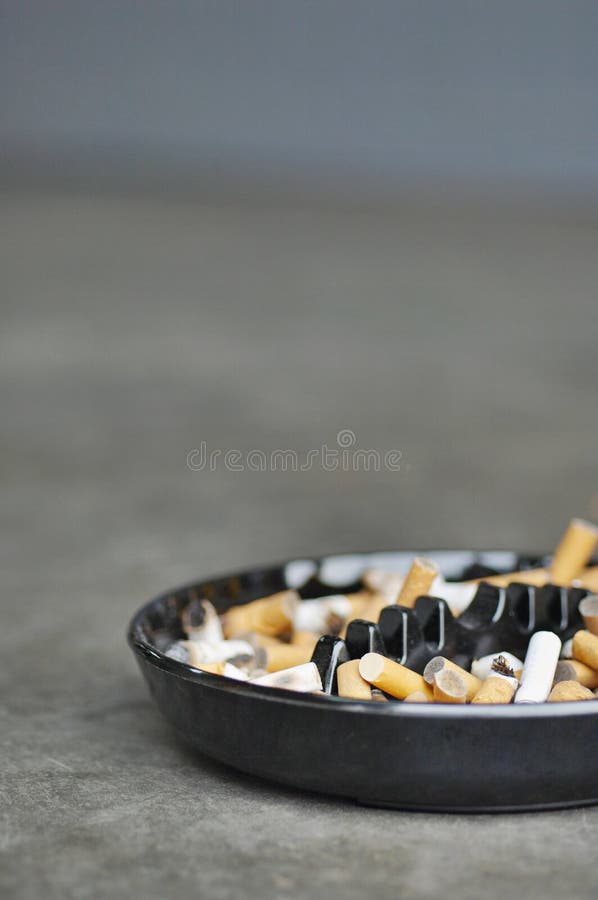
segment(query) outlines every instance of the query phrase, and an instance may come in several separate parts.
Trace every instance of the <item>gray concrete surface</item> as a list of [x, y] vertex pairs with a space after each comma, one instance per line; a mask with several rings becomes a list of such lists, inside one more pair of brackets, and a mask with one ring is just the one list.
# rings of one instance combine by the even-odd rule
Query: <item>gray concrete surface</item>
[[[598, 809], [521, 816], [437, 816], [373, 810], [278, 788], [228, 771], [184, 747], [155, 712], [123, 638], [128, 617], [147, 597], [176, 582], [246, 564], [312, 552], [396, 546], [551, 547], [571, 514], [596, 514], [596, 346], [598, 265], [596, 221], [461, 211], [355, 210], [203, 204], [187, 199], [6, 191], [0, 203], [2, 526], [1, 887], [6, 898], [187, 897], [476, 898], [595, 896], [594, 844]], [[191, 472], [185, 456], [202, 441], [221, 449], [318, 448], [344, 428], [353, 429], [361, 446], [403, 451], [400, 472]]]

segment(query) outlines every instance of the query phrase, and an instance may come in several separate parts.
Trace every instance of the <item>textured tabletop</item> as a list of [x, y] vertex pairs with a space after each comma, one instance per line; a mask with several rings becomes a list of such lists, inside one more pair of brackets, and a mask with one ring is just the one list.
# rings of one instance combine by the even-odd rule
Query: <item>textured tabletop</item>
[[[124, 639], [128, 617], [146, 599], [173, 584], [257, 562], [330, 551], [434, 546], [550, 549], [571, 515], [598, 516], [597, 450], [598, 219], [469, 210], [367, 209], [221, 203], [179, 198], [11, 190], [0, 203], [0, 329], [2, 654], [0, 885], [6, 898], [187, 897], [336, 898], [589, 898], [595, 896], [594, 842], [598, 808], [543, 814], [462, 817], [381, 811], [287, 790], [234, 773], [186, 749], [155, 711]], [[353, 434], [351, 448], [400, 453], [400, 467], [299, 465], [257, 472], [247, 466], [250, 451], [292, 450], [300, 462], [338, 444], [340, 431]], [[188, 466], [188, 455], [221, 450], [205, 468]]]

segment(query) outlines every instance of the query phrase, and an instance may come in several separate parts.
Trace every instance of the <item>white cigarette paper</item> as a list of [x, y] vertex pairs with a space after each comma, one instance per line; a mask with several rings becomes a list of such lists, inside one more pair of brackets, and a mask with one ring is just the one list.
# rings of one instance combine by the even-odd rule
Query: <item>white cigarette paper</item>
[[320, 675], [317, 666], [312, 662], [271, 673], [251, 680], [251, 683], [260, 685], [287, 689], [301, 692], [322, 691], [323, 687]]
[[200, 603], [204, 616], [202, 623], [197, 626], [192, 626], [189, 611], [191, 607], [184, 611], [182, 616], [183, 626], [189, 639], [212, 643], [218, 643], [224, 639], [220, 618], [213, 605], [208, 601], [204, 599]]
[[560, 659], [573, 659], [573, 649], [572, 651], [573, 639], [571, 638], [562, 644], [562, 648], [560, 654]]
[[429, 592], [430, 596], [441, 598], [446, 602], [452, 614], [456, 616], [460, 615], [471, 603], [475, 595], [478, 588], [478, 584], [455, 582], [446, 582], [441, 575], [438, 575], [432, 584]]
[[367, 589], [373, 592], [382, 594], [390, 605], [395, 604], [404, 581], [404, 576], [397, 573], [384, 571], [379, 569], [367, 569], [362, 576], [362, 582]]
[[561, 649], [561, 641], [553, 632], [541, 631], [536, 633], [531, 637], [525, 659], [519, 688], [514, 699], [514, 703], [541, 703], [546, 701], [550, 693], [555, 672]]
[[255, 649], [251, 644], [243, 640], [224, 640], [214, 643], [202, 642], [198, 640], [190, 640], [183, 642], [187, 649], [189, 656], [188, 661], [191, 666], [196, 666], [202, 663], [211, 663], [227, 661], [237, 656], [244, 656], [255, 657]]
[[248, 674], [241, 669], [234, 665], [227, 662], [224, 666], [222, 675], [236, 680], [245, 681], [249, 680]]
[[501, 655], [509, 667], [512, 668], [514, 673], [522, 670], [524, 665], [522, 661], [512, 654], [506, 651], [502, 651], [497, 653], [488, 655], [475, 660], [471, 663], [471, 673], [484, 682], [489, 677], [501, 674], [492, 669], [492, 663]]
[[329, 616], [337, 616], [344, 621], [351, 616], [351, 604], [345, 595], [332, 595], [326, 597], [309, 600], [304, 600], [298, 604], [293, 615], [293, 626], [296, 631], [304, 631], [320, 634], [329, 631]]

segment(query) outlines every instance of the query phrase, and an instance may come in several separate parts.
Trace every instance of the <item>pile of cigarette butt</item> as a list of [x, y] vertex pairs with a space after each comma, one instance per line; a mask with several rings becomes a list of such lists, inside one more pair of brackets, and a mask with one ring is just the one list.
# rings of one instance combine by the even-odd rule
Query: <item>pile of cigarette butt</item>
[[[461, 582], [446, 582], [432, 560], [416, 556], [406, 576], [373, 568], [364, 572], [359, 592], [306, 599], [290, 589], [229, 609], [221, 616], [207, 599], [191, 599], [181, 615], [186, 639], [173, 642], [165, 654], [200, 671], [270, 687], [379, 702], [474, 704], [523, 704], [594, 699], [598, 697], [598, 566], [588, 565], [598, 544], [598, 526], [576, 518], [569, 525], [548, 566]], [[407, 667], [388, 653], [377, 622], [382, 612], [390, 607], [411, 611], [420, 597], [441, 598], [456, 618], [466, 612], [482, 581], [504, 589], [515, 583], [541, 588], [546, 585], [583, 589], [578, 608], [580, 627], [564, 644], [552, 630], [532, 633], [523, 661], [507, 649], [473, 660], [469, 671], [450, 659], [438, 655], [429, 660], [421, 673]]]

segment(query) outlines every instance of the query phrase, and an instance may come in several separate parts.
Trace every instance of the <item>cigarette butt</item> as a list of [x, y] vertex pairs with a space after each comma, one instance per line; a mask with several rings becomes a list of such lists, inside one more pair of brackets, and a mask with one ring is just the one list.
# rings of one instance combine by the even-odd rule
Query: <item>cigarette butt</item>
[[404, 702], [410, 703], [427, 703], [431, 702], [428, 696], [424, 692], [420, 691], [416, 691], [406, 696]]
[[405, 607], [413, 608], [418, 597], [427, 595], [433, 582], [439, 573], [439, 569], [434, 562], [424, 557], [415, 557], [400, 592], [397, 600], [397, 604]]
[[458, 616], [465, 611], [472, 601], [476, 593], [478, 585], [472, 582], [446, 582], [438, 575], [429, 590], [430, 595], [445, 600], [453, 616]]
[[594, 669], [598, 670], [598, 637], [590, 632], [585, 630], [579, 630], [573, 637], [572, 651], [574, 658]]
[[526, 584], [539, 587], [547, 584], [550, 580], [550, 574], [546, 568], [536, 568], [522, 571], [519, 571], [480, 578], [467, 583], [478, 584], [482, 582], [488, 583], [497, 587], [507, 587], [512, 583]]
[[254, 646], [265, 649], [266, 650], [272, 647], [278, 647], [282, 642], [279, 638], [255, 632], [244, 632], [236, 635], [236, 639], [246, 640]]
[[471, 665], [471, 673], [482, 681], [496, 674], [492, 667], [494, 661], [501, 657], [512, 670], [515, 677], [519, 679], [523, 666], [523, 662], [518, 658], [507, 651], [500, 651], [502, 652], [487, 655], [473, 661]]
[[370, 591], [374, 593], [380, 593], [386, 598], [386, 605], [395, 604], [404, 581], [404, 576], [397, 573], [384, 571], [379, 569], [367, 569], [362, 576], [362, 581], [365, 587]]
[[561, 660], [557, 665], [554, 678], [555, 683], [566, 681], [577, 681], [585, 687], [592, 689], [598, 688], [598, 672], [588, 666], [584, 663], [577, 660]]
[[428, 662], [424, 670], [423, 677], [426, 682], [433, 685], [439, 674], [444, 671], [451, 671], [460, 676], [465, 685], [466, 691], [466, 701], [469, 703], [482, 686], [481, 680], [474, 675], [461, 668], [451, 661], [441, 656], [437, 656]]
[[313, 648], [318, 639], [322, 635], [309, 631], [295, 631], [290, 641], [291, 645], [302, 646], [311, 646]]
[[372, 697], [372, 692], [370, 684], [362, 678], [359, 672], [359, 660], [354, 659], [342, 664], [337, 668], [338, 696], [348, 698], [370, 700]]
[[313, 632], [318, 634], [329, 633], [338, 634], [352, 613], [352, 604], [345, 595], [332, 595], [324, 597], [304, 600], [297, 605], [293, 617], [294, 630], [306, 632]]
[[188, 663], [189, 659], [189, 652], [187, 648], [187, 642], [178, 640], [173, 642], [165, 651], [166, 656], [179, 662]]
[[546, 631], [538, 631], [531, 637], [525, 658], [519, 687], [514, 698], [514, 703], [541, 703], [546, 701], [550, 692], [561, 648], [561, 641], [554, 633]]
[[252, 684], [281, 688], [303, 692], [307, 692], [322, 691], [322, 681], [317, 666], [311, 662], [290, 668], [267, 674], [250, 680]]
[[391, 660], [377, 653], [366, 653], [359, 662], [359, 673], [366, 681], [394, 697], [402, 699], [416, 691], [421, 691], [432, 700], [433, 693], [430, 687], [419, 674], [398, 663]]
[[266, 668], [268, 672], [276, 672], [281, 670], [291, 668], [309, 662], [311, 658], [315, 642], [311, 645], [293, 645], [279, 642], [277, 646], [271, 646], [266, 650], [267, 655]]
[[386, 596], [380, 593], [371, 593], [370, 598], [365, 604], [363, 609], [359, 617], [368, 621], [377, 622], [381, 612], [384, 608], [390, 604]]
[[223, 670], [222, 675], [236, 680], [247, 681], [249, 680], [249, 675], [245, 671], [238, 667], [225, 661]]
[[576, 581], [578, 581], [580, 585], [593, 593], [598, 593], [598, 566], [593, 566], [584, 570]]
[[376, 688], [372, 688], [371, 693], [371, 700], [377, 702], [388, 702], [388, 699], [382, 691]]
[[561, 681], [554, 686], [549, 695], [548, 702], [559, 702], [595, 699], [593, 692], [576, 681]]
[[560, 658], [567, 660], [572, 659], [573, 655], [572, 647], [573, 643], [572, 637], [563, 643], [560, 655]]
[[278, 636], [291, 633], [293, 629], [293, 616], [299, 601], [299, 596], [294, 589], [280, 592], [269, 597], [259, 599], [247, 604], [230, 608], [223, 616], [223, 627], [226, 637], [231, 637], [244, 632], [252, 631], [269, 636]]
[[584, 622], [586, 629], [593, 634], [598, 636], [598, 595], [594, 594], [587, 596], [580, 601], [578, 608]]
[[190, 661], [190, 665], [201, 670], [202, 671], [210, 673], [219, 675], [223, 675], [226, 664], [227, 665], [225, 661], [215, 662], [200, 662], [195, 664]]
[[494, 675], [490, 675], [484, 682], [472, 700], [472, 704], [506, 704], [510, 703], [518, 686], [517, 679], [506, 676]]
[[598, 527], [587, 521], [578, 518], [572, 519], [554, 554], [550, 568], [551, 580], [557, 585], [567, 585], [580, 574], [589, 561], [598, 543]]
[[246, 641], [236, 639], [234, 640], [223, 640], [216, 643], [206, 643], [196, 640], [190, 640], [179, 642], [187, 649], [189, 665], [199, 668], [205, 663], [214, 663], [225, 662], [239, 656], [252, 659], [255, 655], [254, 647]]
[[457, 671], [447, 668], [443, 668], [437, 672], [434, 678], [434, 682], [433, 693], [435, 702], [458, 704], [463, 704], [466, 702], [467, 688], [465, 681]]
[[223, 640], [223, 633], [219, 617], [213, 605], [208, 600], [193, 598], [182, 612], [181, 617], [183, 627], [188, 637], [195, 640], [201, 640], [212, 643]]
[[343, 639], [346, 635], [346, 630], [348, 623], [354, 619], [367, 617], [368, 611], [368, 606], [372, 599], [372, 593], [368, 591], [360, 591], [345, 595], [346, 600], [350, 603], [350, 611], [340, 629], [335, 632]]
[[363, 612], [372, 599], [372, 595], [370, 591], [360, 591], [345, 595], [350, 605], [350, 611], [349, 618], [361, 618]]

